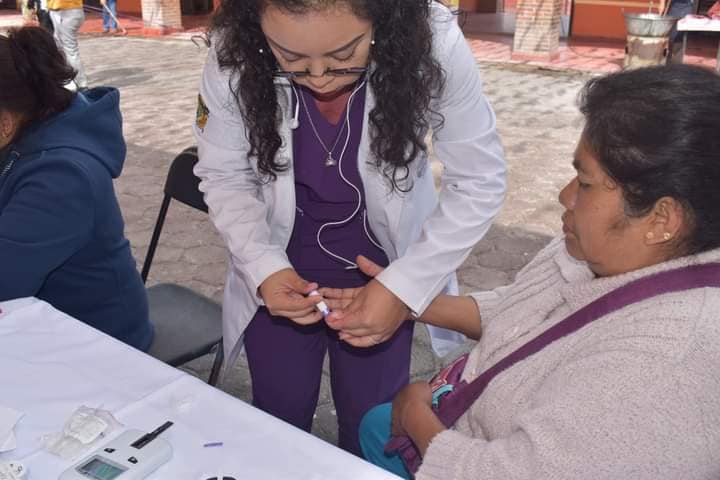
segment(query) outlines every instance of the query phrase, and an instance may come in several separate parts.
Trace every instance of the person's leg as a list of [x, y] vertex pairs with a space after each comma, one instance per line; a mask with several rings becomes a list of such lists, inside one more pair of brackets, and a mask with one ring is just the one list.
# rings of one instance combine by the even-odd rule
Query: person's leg
[[62, 17], [60, 11], [54, 10], [49, 11], [50, 20], [53, 25], [53, 35], [57, 44], [60, 48], [64, 50], [64, 48], [62, 44], [62, 40], [59, 35], [60, 24], [62, 21]]
[[372, 407], [390, 401], [399, 390], [409, 383], [410, 357], [414, 322], [409, 321], [404, 323], [388, 341], [370, 348], [355, 348], [337, 338], [336, 332], [328, 329], [332, 393], [338, 417], [339, 436], [339, 446], [344, 449], [357, 455], [361, 454], [358, 439], [358, 426], [364, 414]]
[[[103, 32], [106, 33], [109, 31], [110, 27], [111, 19], [109, 14], [105, 7], [102, 7], [102, 20]], [[109, 6], [107, 2], [106, 5], [109, 9]]]
[[[116, 0], [106, 0], [106, 8], [102, 8], [103, 27], [103, 31], [106, 32], [110, 30], [110, 29], [117, 30], [117, 24], [112, 16], [117, 16]], [[112, 12], [112, 15], [108, 11]]]
[[49, 32], [49, 33], [54, 34], [54, 28], [48, 10], [38, 9], [38, 20], [41, 26]]
[[324, 324], [300, 326], [285, 318], [272, 316], [262, 307], [255, 316], [245, 331], [244, 343], [252, 378], [253, 405], [268, 413], [296, 426], [306, 431], [310, 431], [318, 397], [322, 371], [322, 365], [327, 346], [327, 339]]
[[375, 407], [368, 411], [362, 419], [359, 428], [359, 442], [364, 458], [374, 464], [403, 478], [410, 479], [411, 477], [402, 460], [398, 454], [385, 454], [384, 447], [391, 437], [391, 421], [392, 403], [385, 403]]
[[[117, 0], [107, 0], [107, 5], [112, 14], [116, 19], [117, 16]], [[118, 28], [118, 25], [114, 18], [112, 17], [111, 16], [110, 27], [115, 30], [119, 29]]]
[[[682, 41], [683, 39], [677, 29], [676, 25], [674, 25], [669, 35], [668, 54], [668, 63], [682, 63], [683, 59], [681, 51], [684, 53]], [[680, 19], [693, 12], [693, 2], [690, 0], [671, 0], [672, 2], [666, 15]]]
[[79, 9], [62, 10], [52, 11], [51, 14], [55, 30], [55, 37], [65, 53], [66, 58], [71, 67], [76, 70], [77, 74], [75, 78], [75, 83], [78, 88], [87, 88], [87, 80], [80, 57], [77, 35], [79, 29], [84, 21], [84, 13], [82, 9]]

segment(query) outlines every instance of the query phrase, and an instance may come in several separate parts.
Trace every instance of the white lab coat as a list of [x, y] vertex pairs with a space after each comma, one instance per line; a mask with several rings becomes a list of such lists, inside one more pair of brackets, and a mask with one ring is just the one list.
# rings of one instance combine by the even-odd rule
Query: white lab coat
[[[368, 130], [368, 115], [375, 105], [373, 90], [368, 86], [362, 135], [358, 155], [358, 166], [363, 184], [369, 225], [392, 263], [376, 278], [419, 315], [441, 291], [458, 292], [454, 273], [467, 257], [475, 244], [484, 236], [501, 207], [505, 193], [506, 166], [493, 112], [482, 92], [482, 84], [475, 60], [458, 26], [445, 7], [433, 1], [431, 20], [434, 34], [433, 50], [447, 76], [445, 90], [432, 107], [444, 116], [444, 126], [433, 133], [433, 149], [444, 166], [439, 202], [427, 156], [419, 157], [409, 166], [414, 187], [407, 193], [392, 191], [386, 179], [375, 166]], [[249, 143], [246, 137], [244, 124], [228, 87], [228, 73], [219, 69], [215, 55], [211, 49], [204, 71], [200, 91], [209, 112], [204, 128], [194, 127], [199, 149], [199, 161], [195, 169], [213, 222], [224, 239], [230, 256], [223, 303], [223, 330], [225, 351], [230, 365], [241, 350], [242, 333], [263, 301], [257, 294], [258, 287], [269, 275], [291, 266], [285, 252], [294, 224], [295, 198], [293, 169], [279, 173], [276, 182], [260, 183], [256, 160], [248, 158]], [[292, 161], [292, 92], [286, 80], [278, 80], [278, 87], [282, 121], [278, 130], [284, 142], [277, 155], [281, 160]], [[434, 350], [443, 356], [464, 339], [461, 334], [430, 327]]]

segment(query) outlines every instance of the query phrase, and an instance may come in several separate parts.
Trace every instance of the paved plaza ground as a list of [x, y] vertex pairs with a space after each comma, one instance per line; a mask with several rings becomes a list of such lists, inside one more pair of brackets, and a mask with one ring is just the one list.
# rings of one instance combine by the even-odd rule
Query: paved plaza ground
[[[528, 66], [481, 63], [479, 67], [485, 82], [485, 91], [496, 111], [499, 130], [505, 146], [509, 168], [509, 189], [506, 204], [493, 229], [476, 247], [458, 274], [463, 291], [491, 288], [509, 282], [513, 276], [560, 228], [560, 209], [556, 199], [558, 191], [572, 175], [571, 156], [582, 123], [575, 107], [576, 94], [589, 75], [546, 70]], [[123, 174], [115, 185], [126, 222], [126, 231], [139, 265], [144, 257], [162, 197], [162, 188], [169, 163], [176, 154], [193, 143], [191, 125], [194, 119], [198, 82], [207, 48], [190, 40], [107, 37], [84, 37], [81, 42], [81, 54], [92, 85], [113, 85], [120, 89], [128, 156]], [[222, 242], [205, 215], [176, 203], [171, 208], [148, 282], [177, 282], [220, 301], [225, 271], [225, 254]], [[414, 344], [412, 371], [414, 378], [428, 377], [443, 361], [431, 353], [425, 328], [418, 328]], [[334, 443], [336, 436], [334, 412], [325, 374], [314, 430], [321, 437]], [[230, 371], [220, 388], [244, 400], [250, 400], [249, 374], [242, 358]], [[183, 367], [194, 375], [207, 376], [211, 359], [203, 358]]]

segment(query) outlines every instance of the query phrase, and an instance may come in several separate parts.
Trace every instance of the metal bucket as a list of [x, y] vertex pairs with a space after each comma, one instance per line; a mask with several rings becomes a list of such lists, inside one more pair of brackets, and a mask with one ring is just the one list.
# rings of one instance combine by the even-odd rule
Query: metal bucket
[[628, 35], [647, 37], [665, 37], [669, 35], [673, 27], [679, 19], [675, 17], [666, 16], [650, 13], [636, 14], [638, 13], [623, 13], [625, 20], [626, 27]]

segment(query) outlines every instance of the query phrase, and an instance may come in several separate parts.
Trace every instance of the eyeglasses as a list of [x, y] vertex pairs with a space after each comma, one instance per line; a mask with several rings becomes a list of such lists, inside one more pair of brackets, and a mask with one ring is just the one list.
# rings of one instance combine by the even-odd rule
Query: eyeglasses
[[326, 69], [322, 75], [313, 75], [309, 70], [301, 71], [288, 71], [278, 70], [272, 73], [274, 77], [292, 79], [324, 76], [326, 75], [331, 76], [343, 76], [362, 75], [368, 71], [368, 67], [352, 67], [350, 68]]

